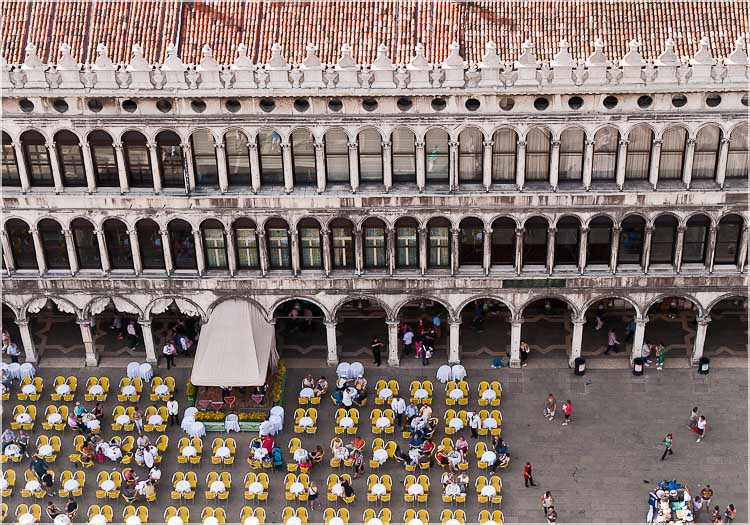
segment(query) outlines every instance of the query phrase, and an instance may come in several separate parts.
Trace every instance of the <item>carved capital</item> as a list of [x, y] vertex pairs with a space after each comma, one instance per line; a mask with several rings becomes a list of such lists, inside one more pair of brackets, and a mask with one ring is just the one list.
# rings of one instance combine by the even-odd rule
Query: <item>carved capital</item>
[[425, 147], [426, 143], [423, 141], [419, 141], [415, 142], [415, 147], [419, 149], [423, 149]]
[[88, 151], [90, 148], [89, 144], [86, 142], [82, 142], [84, 143], [79, 143], [79, 147], [80, 147], [82, 151]]
[[520, 147], [526, 147], [527, 143], [525, 140], [520, 140], [518, 141], [517, 142], [517, 146]]
[[257, 148], [257, 143], [253, 141], [247, 143], [247, 147], [252, 151], [255, 151]]
[[457, 149], [459, 147], [460, 143], [461, 142], [455, 141], [449, 141], [449, 147], [453, 149]]
[[697, 142], [696, 139], [691, 137], [692, 138], [688, 138], [686, 142], [687, 142], [687, 145], [692, 146], [694, 146], [696, 143]]
[[587, 227], [582, 227], [580, 230], [581, 235], [585, 235], [588, 234], [589, 230], [589, 228]]
[[215, 149], [219, 150], [223, 150], [225, 148], [225, 144], [222, 142], [215, 142], [214, 145]]
[[348, 142], [347, 145], [350, 151], [351, 150], [357, 150], [358, 146], [358, 143], [356, 142]]
[[483, 141], [483, 146], [486, 148], [491, 148], [493, 145], [494, 147], [494, 141]]
[[622, 139], [618, 141], [621, 146], [624, 145], [629, 145], [630, 143], [631, 142], [627, 139]]
[[681, 234], [684, 234], [687, 228], [686, 226], [681, 224], [677, 228], [677, 232]]
[[392, 145], [392, 143], [388, 141], [384, 141], [386, 142], [381, 142], [381, 147], [384, 149], [390, 149]]
[[515, 231], [515, 235], [518, 236], [523, 236], [525, 230], [523, 229], [525, 228], [516, 228]]
[[113, 142], [112, 146], [115, 151], [121, 151], [123, 148], [123, 143], [121, 142]]
[[720, 140], [721, 144], [729, 144], [731, 141], [731, 139], [727, 137], [722, 137]]
[[549, 227], [547, 231], [548, 233], [548, 235], [553, 235], [557, 232], [557, 228], [555, 227]]
[[323, 150], [325, 147], [325, 143], [323, 142], [314, 142], [314, 148], [317, 150]]
[[149, 142], [146, 144], [147, 148], [151, 151], [155, 151], [157, 147], [157, 144], [153, 142]]
[[652, 144], [656, 146], [660, 146], [663, 144], [663, 140], [661, 139], [654, 139], [652, 142]]
[[45, 143], [45, 147], [49, 150], [51, 150], [55, 148], [56, 144], [56, 142], [53, 141]]
[[289, 142], [282, 142], [280, 145], [280, 147], [284, 150], [290, 149], [291, 145]]
[[594, 140], [586, 140], [585, 143], [588, 146], [594, 146], [596, 143], [596, 141]]
[[559, 146], [561, 143], [561, 141], [557, 139], [552, 139], [550, 142], [551, 146], [554, 147], [559, 147]]

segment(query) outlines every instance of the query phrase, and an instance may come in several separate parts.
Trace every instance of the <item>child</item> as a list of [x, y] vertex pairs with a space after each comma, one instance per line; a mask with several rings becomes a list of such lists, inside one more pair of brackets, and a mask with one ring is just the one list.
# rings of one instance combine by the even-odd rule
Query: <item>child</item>
[[656, 360], [657, 370], [662, 370], [665, 358], [666, 349], [664, 344], [660, 342], [657, 347], [656, 350], [657, 362]]

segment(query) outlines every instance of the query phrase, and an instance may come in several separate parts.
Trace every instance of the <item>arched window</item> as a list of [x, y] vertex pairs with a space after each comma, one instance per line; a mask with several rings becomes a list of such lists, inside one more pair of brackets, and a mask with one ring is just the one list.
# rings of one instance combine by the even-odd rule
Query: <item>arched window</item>
[[528, 133], [526, 139], [527, 143], [526, 148], [526, 168], [525, 180], [530, 181], [549, 181], [551, 134], [546, 128], [533, 128]]
[[285, 220], [275, 218], [268, 220], [265, 227], [269, 262], [270, 269], [291, 269], [289, 227]]
[[159, 226], [156, 222], [150, 219], [141, 219], [136, 224], [136, 228], [139, 244], [139, 249], [143, 270], [164, 270], [165, 266], [164, 251], [162, 242], [162, 238]]
[[293, 164], [294, 186], [311, 185], [317, 185], [316, 159], [314, 138], [311, 132], [306, 129], [297, 129], [292, 132], [291, 141]]
[[498, 183], [514, 183], [516, 175], [516, 162], [518, 137], [515, 131], [509, 128], [504, 128], [496, 131], [493, 136], [493, 154], [492, 181]]
[[675, 245], [678, 221], [673, 215], [662, 215], [655, 220], [654, 224], [654, 228], [651, 239], [651, 247], [649, 264], [674, 264]]
[[451, 241], [450, 222], [444, 218], [434, 218], [429, 221], [427, 226], [428, 234], [428, 254], [429, 252], [428, 265], [431, 268], [448, 268], [450, 265], [450, 247]]
[[168, 188], [180, 188], [185, 189], [186, 185], [185, 178], [185, 169], [183, 154], [180, 137], [176, 133], [169, 131], [163, 131], [157, 135], [156, 140], [161, 171], [162, 183], [163, 187]]
[[218, 167], [213, 136], [207, 129], [201, 129], [195, 131], [191, 136], [191, 142], [196, 186], [202, 186], [215, 188], [219, 188], [218, 173]]
[[397, 128], [392, 133], [392, 178], [394, 183], [398, 182], [403, 183], [416, 183], [416, 140], [415, 135], [409, 128]]
[[140, 133], [134, 131], [130, 131], [124, 134], [122, 138], [127, 172], [130, 186], [138, 188], [153, 188], [154, 184], [146, 138]]
[[360, 181], [365, 182], [374, 182], [383, 183], [382, 145], [382, 138], [379, 132], [371, 128], [361, 130], [358, 136], [359, 171]]
[[584, 159], [585, 141], [586, 137], [583, 129], [575, 127], [564, 130], [560, 137], [559, 166], [558, 177], [559, 181], [582, 181]]
[[258, 132], [257, 136], [257, 140], [259, 156], [261, 185], [284, 185], [283, 166], [282, 137], [275, 131], [265, 129]]
[[322, 260], [322, 250], [321, 229], [319, 224], [315, 219], [305, 218], [298, 223], [299, 240], [300, 261], [302, 269], [320, 269], [323, 267]]
[[257, 232], [256, 224], [248, 218], [239, 218], [233, 224], [234, 236], [237, 255], [237, 265], [238, 269], [255, 269], [260, 267], [259, 260], [259, 251], [257, 239]]
[[659, 180], [678, 180], [682, 178], [682, 173], [687, 134], [686, 130], [681, 127], [672, 127], [665, 131], [662, 137], [662, 144], [659, 165]]
[[554, 258], [554, 266], [577, 266], [579, 257], [580, 237], [580, 221], [574, 217], [564, 217], [557, 221], [555, 237]]
[[484, 224], [480, 219], [474, 218], [467, 218], [462, 220], [459, 226], [460, 231], [459, 238], [459, 265], [464, 266], [483, 266]]
[[203, 241], [203, 249], [206, 268], [210, 270], [224, 269], [228, 269], [228, 260], [225, 231], [222, 223], [214, 219], [207, 219], [201, 223], [200, 229]]
[[619, 131], [613, 127], [609, 126], [601, 129], [596, 133], [593, 155], [592, 170], [592, 181], [603, 180], [615, 181], [616, 173], [617, 158], [619, 146]]
[[419, 268], [418, 223], [414, 218], [405, 217], [397, 220], [395, 226], [396, 254], [396, 259], [395, 263], [397, 268]]
[[524, 227], [523, 266], [532, 265], [546, 265], [547, 246], [548, 234], [548, 224], [547, 220], [541, 217], [532, 217], [525, 222]]
[[116, 188], [120, 186], [116, 154], [113, 145], [112, 137], [106, 131], [96, 130], [89, 134], [87, 138], [91, 153], [95, 179], [97, 187], [114, 187]]
[[126, 225], [122, 221], [115, 219], [109, 219], [104, 222], [102, 229], [104, 233], [111, 268], [115, 270], [131, 270], [134, 268], [130, 240]]
[[2, 132], [2, 186], [9, 186], [20, 187], [21, 183], [17, 161], [12, 141], [10, 137], [6, 132]]
[[449, 136], [447, 132], [441, 129], [433, 128], [426, 132], [425, 141], [426, 175], [426, 181], [442, 182], [447, 183], [449, 180]]
[[349, 220], [338, 218], [332, 221], [331, 225], [332, 255], [333, 268], [354, 268], [355, 261], [353, 234], [353, 225]]
[[93, 225], [88, 221], [78, 217], [71, 222], [71, 231], [74, 243], [79, 266], [82, 269], [101, 269], [101, 260], [98, 241]]
[[748, 127], [745, 123], [737, 127], [731, 132], [725, 177], [747, 180], [749, 171], [748, 158]]
[[710, 219], [706, 216], [701, 214], [692, 216], [687, 222], [683, 240], [682, 259], [682, 263], [696, 263], [705, 264], [706, 253], [710, 228]]
[[224, 138], [225, 144], [228, 181], [230, 186], [245, 186], [247, 187], [251, 185], [251, 173], [248, 150], [248, 139], [242, 132], [236, 129], [232, 129], [226, 133]]
[[187, 221], [180, 219], [174, 219], [168, 223], [168, 231], [173, 262], [175, 269], [180, 270], [197, 270], [196, 247], [191, 225]]
[[54, 139], [56, 146], [59, 165], [64, 186], [69, 187], [83, 187], [87, 185], [85, 170], [79, 139], [75, 134], [67, 130], [63, 130], [55, 134]]
[[645, 224], [645, 220], [638, 216], [631, 216], [622, 220], [618, 256], [618, 264], [641, 264], [642, 260], [643, 247]]
[[651, 153], [653, 142], [653, 132], [648, 126], [637, 126], [630, 131], [628, 135], [628, 144], [626, 160], [625, 175], [625, 180], [648, 180], [650, 167]]
[[38, 222], [38, 229], [47, 268], [51, 270], [64, 270], [70, 268], [65, 238], [63, 234], [61, 225], [52, 219], [44, 219]]
[[9, 242], [10, 242], [12, 255], [15, 263], [15, 267], [20, 270], [37, 270], [38, 266], [33, 238], [28, 225], [23, 221], [19, 219], [10, 219], [5, 223], [5, 227]]
[[743, 219], [738, 215], [732, 214], [724, 217], [720, 220], [716, 240], [714, 259], [714, 263], [718, 265], [737, 265], [740, 249], [740, 244], [743, 227]]
[[586, 265], [596, 265], [609, 266], [611, 257], [611, 247], [613, 223], [611, 219], [605, 216], [598, 216], [591, 220], [589, 224], [589, 230], [587, 238], [587, 252]]
[[24, 152], [28, 174], [32, 186], [41, 187], [53, 187], [54, 184], [48, 151], [47, 151], [45, 138], [38, 132], [33, 130], [25, 132], [21, 135], [21, 140]]
[[483, 177], [483, 141], [484, 137], [481, 131], [477, 128], [470, 127], [462, 131], [459, 136], [459, 183], [482, 183]]
[[348, 144], [348, 137], [344, 131], [338, 128], [334, 128], [326, 132], [324, 139], [325, 145], [326, 171], [327, 181], [331, 183], [349, 183], [350, 179], [349, 167]]
[[711, 180], [715, 179], [721, 136], [721, 129], [717, 126], [709, 125], [702, 128], [697, 132], [693, 161], [692, 173], [691, 175], [692, 179], [707, 179]]
[[365, 268], [382, 268], [386, 266], [386, 251], [385, 224], [380, 219], [370, 218], [363, 223], [364, 245], [364, 264]]
[[516, 222], [509, 218], [498, 218], [492, 223], [491, 250], [491, 265], [515, 266], [516, 239]]

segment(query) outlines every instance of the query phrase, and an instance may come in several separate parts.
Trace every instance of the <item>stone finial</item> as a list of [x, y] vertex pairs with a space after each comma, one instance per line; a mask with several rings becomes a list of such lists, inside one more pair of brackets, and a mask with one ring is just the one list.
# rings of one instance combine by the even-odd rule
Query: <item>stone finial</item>
[[601, 38], [597, 38], [593, 43], [594, 51], [587, 59], [585, 63], [587, 68], [586, 75], [586, 83], [593, 85], [603, 85], [608, 82], [607, 75], [607, 71], [611, 64], [604, 52], [605, 43]]
[[60, 48], [61, 57], [56, 65], [56, 69], [60, 75], [60, 83], [59, 87], [65, 89], [82, 89], [83, 85], [80, 78], [80, 67], [76, 60], [71, 56], [71, 46], [62, 41]]
[[569, 43], [566, 39], [562, 39], [559, 43], [560, 51], [554, 55], [551, 65], [554, 72], [554, 83], [561, 85], [570, 85], [574, 83], [573, 76], [573, 68], [575, 67], [576, 63], [569, 51]]
[[370, 68], [373, 74], [374, 79], [371, 85], [372, 88], [395, 88], [396, 86], [394, 79], [394, 66], [388, 56], [388, 49], [382, 42], [377, 49], [377, 56]]
[[98, 43], [96, 50], [97, 57], [91, 68], [92, 71], [96, 73], [96, 80], [94, 88], [115, 89], [119, 87], [116, 78], [116, 67], [108, 55], [108, 47], [103, 43]]
[[254, 75], [256, 67], [247, 55], [247, 47], [243, 42], [236, 46], [237, 54], [234, 63], [229, 67], [234, 73], [234, 88], [257, 88]]
[[302, 83], [302, 87], [319, 88], [325, 87], [325, 83], [323, 80], [323, 76], [324, 68], [319, 58], [316, 53], [317, 49], [315, 45], [311, 43], [309, 43], [306, 49], [306, 57], [299, 67], [299, 69], [304, 75], [304, 79]]
[[265, 67], [265, 70], [268, 72], [269, 76], [267, 87], [274, 88], [289, 88], [290, 84], [288, 74], [290, 66], [282, 55], [282, 47], [277, 41], [271, 45], [271, 57]]
[[725, 64], [727, 68], [727, 80], [741, 82], [747, 80], [748, 56], [745, 50], [745, 43], [744, 38], [740, 37], [735, 42], [734, 49], [725, 60]]
[[130, 73], [130, 80], [129, 87], [136, 89], [152, 89], [153, 87], [150, 78], [150, 73], [153, 67], [144, 59], [141, 46], [137, 43], [133, 44], [130, 63], [126, 66], [126, 71]]
[[670, 37], [665, 40], [664, 50], [657, 58], [655, 63], [658, 68], [656, 80], [658, 82], [677, 82], [676, 72], [680, 64], [680, 62], [674, 50], [674, 40]]
[[466, 64], [459, 53], [460, 47], [458, 43], [454, 41], [449, 46], [449, 53], [448, 55], [441, 65], [441, 69], [444, 71], [445, 75], [443, 82], [443, 87], [463, 87], [465, 83], [465, 76], [464, 72], [466, 68]]
[[186, 72], [188, 68], [179, 57], [177, 52], [177, 48], [175, 44], [170, 42], [166, 49], [167, 56], [160, 68], [165, 78], [164, 89], [175, 88], [187, 88], [188, 84], [186, 81]]
[[201, 50], [202, 58], [200, 62], [196, 67], [196, 71], [198, 71], [200, 75], [200, 89], [218, 89], [222, 87], [221, 76], [222, 67], [213, 57], [211, 48], [208, 44], [204, 44]]
[[515, 63], [515, 67], [517, 71], [517, 77], [514, 83], [515, 86], [538, 86], [537, 72], [538, 62], [534, 53], [534, 47], [532, 43], [525, 39], [521, 46], [521, 53]]
[[691, 82], [710, 81], [712, 68], [717, 62], [713, 56], [710, 49], [710, 43], [708, 38], [704, 36], [701, 39], [699, 43], [699, 49], [689, 61], [691, 66], [692, 74], [690, 80]]
[[25, 51], [25, 58], [23, 63], [20, 68], [26, 76], [26, 81], [23, 87], [30, 88], [47, 88], [48, 86], [45, 73], [46, 67], [37, 55], [37, 46], [28, 41]]
[[485, 46], [485, 52], [481, 60], [478, 65], [480, 69], [481, 77], [478, 85], [484, 87], [497, 87], [503, 85], [499, 75], [501, 71], [506, 66], [501, 60], [496, 50], [496, 45], [491, 39]]
[[360, 86], [358, 77], [358, 73], [360, 68], [352, 56], [352, 48], [348, 43], [344, 43], [341, 48], [341, 55], [334, 68], [335, 71], [338, 75], [337, 87], [344, 88], [356, 88]]
[[416, 43], [414, 50], [415, 55], [406, 67], [410, 74], [409, 88], [425, 88], [430, 87], [430, 83], [429, 74], [433, 67], [426, 58], [424, 52], [424, 47], [422, 43]]
[[629, 50], [620, 61], [620, 64], [622, 72], [621, 83], [626, 84], [642, 84], [644, 81], [642, 77], [643, 69], [646, 65], [639, 51], [640, 43], [634, 39], [628, 43]]

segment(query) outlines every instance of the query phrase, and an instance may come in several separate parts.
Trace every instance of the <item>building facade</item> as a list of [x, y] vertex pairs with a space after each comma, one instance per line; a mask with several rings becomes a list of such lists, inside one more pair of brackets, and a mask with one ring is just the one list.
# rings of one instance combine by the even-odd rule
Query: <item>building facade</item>
[[217, 303], [238, 296], [254, 302], [272, 323], [278, 306], [293, 298], [316, 303], [325, 317], [329, 364], [337, 363], [336, 316], [343, 304], [364, 298], [383, 307], [388, 325], [390, 366], [399, 364], [397, 324], [403, 306], [427, 298], [447, 311], [449, 363], [461, 361], [461, 311], [476, 298], [492, 298], [509, 308], [511, 365], [517, 365], [525, 308], [536, 300], [550, 298], [566, 302], [574, 326], [569, 360], [580, 355], [583, 326], [588, 308], [605, 298], [617, 298], [633, 307], [637, 326], [633, 348], [641, 349], [651, 306], [667, 297], [680, 296], [693, 304], [698, 319], [692, 362], [701, 356], [712, 307], [727, 297], [746, 296], [748, 245], [748, 58], [742, 37], [725, 57], [715, 57], [705, 37], [689, 59], [679, 59], [669, 38], [658, 56], [643, 58], [636, 40], [614, 61], [599, 39], [588, 57], [573, 57], [565, 40], [551, 61], [539, 61], [529, 41], [513, 61], [502, 60], [494, 43], [487, 42], [481, 61], [467, 63], [454, 43], [441, 63], [429, 63], [420, 44], [409, 62], [395, 65], [382, 45], [371, 65], [358, 64], [345, 44], [336, 62], [324, 64], [311, 44], [300, 64], [287, 63], [281, 46], [273, 44], [268, 62], [254, 64], [241, 44], [232, 63], [220, 64], [206, 45], [197, 65], [183, 63], [173, 45], [162, 64], [152, 64], [136, 44], [128, 64], [115, 65], [101, 43], [94, 63], [80, 65], [64, 43], [56, 64], [44, 64], [30, 43], [22, 64], [2, 62], [3, 302], [14, 313], [29, 361], [37, 360], [28, 322], [49, 301], [78, 320], [89, 366], [98, 362], [88, 319], [109, 305], [139, 317], [149, 362], [157, 358], [150, 326], [154, 315], [172, 306], [206, 321]]

